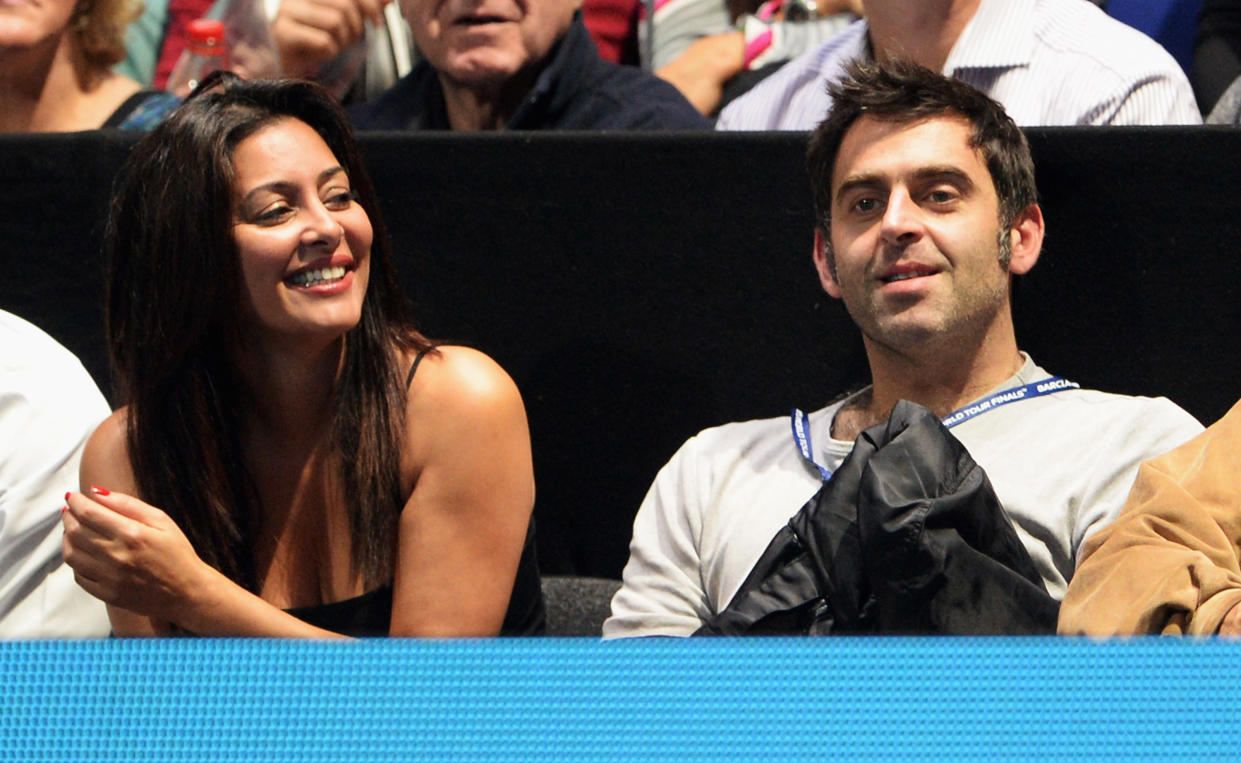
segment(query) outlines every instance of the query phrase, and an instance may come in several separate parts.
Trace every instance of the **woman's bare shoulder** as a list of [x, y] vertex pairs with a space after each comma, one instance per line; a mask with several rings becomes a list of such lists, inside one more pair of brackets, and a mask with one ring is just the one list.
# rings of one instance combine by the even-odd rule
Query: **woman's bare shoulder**
[[81, 486], [85, 490], [94, 485], [135, 494], [136, 487], [127, 445], [128, 407], [121, 407], [105, 419], [88, 438], [83, 454], [80, 469]]
[[424, 356], [407, 391], [408, 403], [412, 409], [436, 408], [441, 410], [444, 405], [459, 413], [472, 409], [485, 409], [495, 406], [503, 407], [514, 404], [521, 405], [520, 395], [514, 382], [504, 369], [484, 352], [462, 346], [440, 346]]
[[476, 450], [479, 444], [488, 440], [510, 441], [514, 438], [528, 442], [528, 428], [524, 406], [516, 384], [500, 365], [484, 353], [470, 348], [458, 346], [442, 346], [424, 356], [407, 390], [406, 421], [407, 453], [417, 465], [425, 465], [432, 452], [442, 453], [461, 447]]

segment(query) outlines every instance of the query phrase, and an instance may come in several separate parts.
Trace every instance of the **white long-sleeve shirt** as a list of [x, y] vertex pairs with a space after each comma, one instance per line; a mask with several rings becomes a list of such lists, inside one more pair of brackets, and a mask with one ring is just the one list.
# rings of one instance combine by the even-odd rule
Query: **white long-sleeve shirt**
[[79, 461], [87, 437], [110, 412], [108, 404], [79, 360], [37, 327], [9, 313], [0, 310], [0, 577], [0, 639], [104, 637], [111, 631], [104, 604], [77, 586], [71, 569], [63, 561], [61, 512], [65, 492], [79, 489]]
[[[1200, 124], [1202, 120], [1187, 78], [1175, 60], [1156, 41], [1110, 17], [1086, 0], [983, 0], [952, 48], [941, 73], [968, 83], [1000, 102], [1019, 126]], [[831, 108], [826, 85], [842, 76], [845, 63], [868, 56], [868, 24], [863, 18], [832, 39], [792, 61], [726, 107], [717, 121], [717, 130], [810, 130], [817, 126]]]

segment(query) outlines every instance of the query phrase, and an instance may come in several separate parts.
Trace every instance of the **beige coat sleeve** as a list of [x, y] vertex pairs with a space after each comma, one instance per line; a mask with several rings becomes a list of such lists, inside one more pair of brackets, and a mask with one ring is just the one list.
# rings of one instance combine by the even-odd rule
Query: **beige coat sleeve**
[[1226, 416], [1202, 434], [1173, 451], [1143, 464], [1121, 515], [1089, 539], [1062, 605], [1059, 623], [1060, 633], [1099, 635], [1159, 633], [1204, 635], [1215, 633], [1229, 610], [1241, 599], [1241, 401]]

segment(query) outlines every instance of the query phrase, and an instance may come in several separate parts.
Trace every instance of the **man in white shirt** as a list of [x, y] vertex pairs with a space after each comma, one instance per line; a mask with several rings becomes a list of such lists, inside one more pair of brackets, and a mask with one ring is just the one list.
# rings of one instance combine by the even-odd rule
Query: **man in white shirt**
[[1002, 103], [1010, 116], [1022, 126], [1200, 124], [1201, 118], [1187, 78], [1174, 59], [1154, 40], [1110, 17], [1085, 0], [865, 0], [865, 17], [832, 39], [792, 61], [724, 109], [716, 125], [721, 130], [811, 130], [824, 118], [830, 105], [825, 86], [841, 76], [844, 65], [853, 60], [906, 59], [970, 84]]
[[10, 313], [0, 311], [0, 474], [0, 639], [104, 637], [111, 631], [103, 603], [76, 585], [73, 570], [63, 563], [61, 510], [66, 492], [79, 489], [78, 468], [84, 442], [98, 424], [109, 415], [111, 409], [78, 359], [38, 328]]
[[911, 400], [940, 416], [985, 472], [1050, 596], [1061, 599], [1085, 539], [1120, 510], [1141, 461], [1173, 448], [1201, 431], [1199, 422], [1169, 401], [1082, 390], [1041, 370], [1016, 344], [1010, 302], [1010, 277], [1028, 272], [1038, 259], [1045, 230], [1025, 137], [999, 104], [965, 84], [900, 61], [887, 63], [855, 62], [832, 88], [832, 113], [813, 134], [807, 159], [817, 216], [813, 258], [824, 290], [843, 303], [862, 334], [873, 384], [805, 418], [742, 422], [707, 430], [686, 443], [658, 475], [635, 520], [630, 557], [603, 636], [689, 635], [728, 605], [770, 541], [848, 455], [859, 432], [886, 420], [898, 400]]

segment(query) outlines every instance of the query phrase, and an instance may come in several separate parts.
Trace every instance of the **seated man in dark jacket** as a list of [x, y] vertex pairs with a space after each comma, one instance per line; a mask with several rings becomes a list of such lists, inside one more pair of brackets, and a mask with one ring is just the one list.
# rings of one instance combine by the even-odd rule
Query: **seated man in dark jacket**
[[671, 85], [641, 70], [603, 62], [580, 19], [579, 0], [402, 0], [402, 9], [423, 59], [411, 72], [373, 102], [361, 105], [351, 114], [359, 129], [448, 129], [455, 130], [544, 129], [590, 130], [597, 129], [710, 129], [710, 124]]

